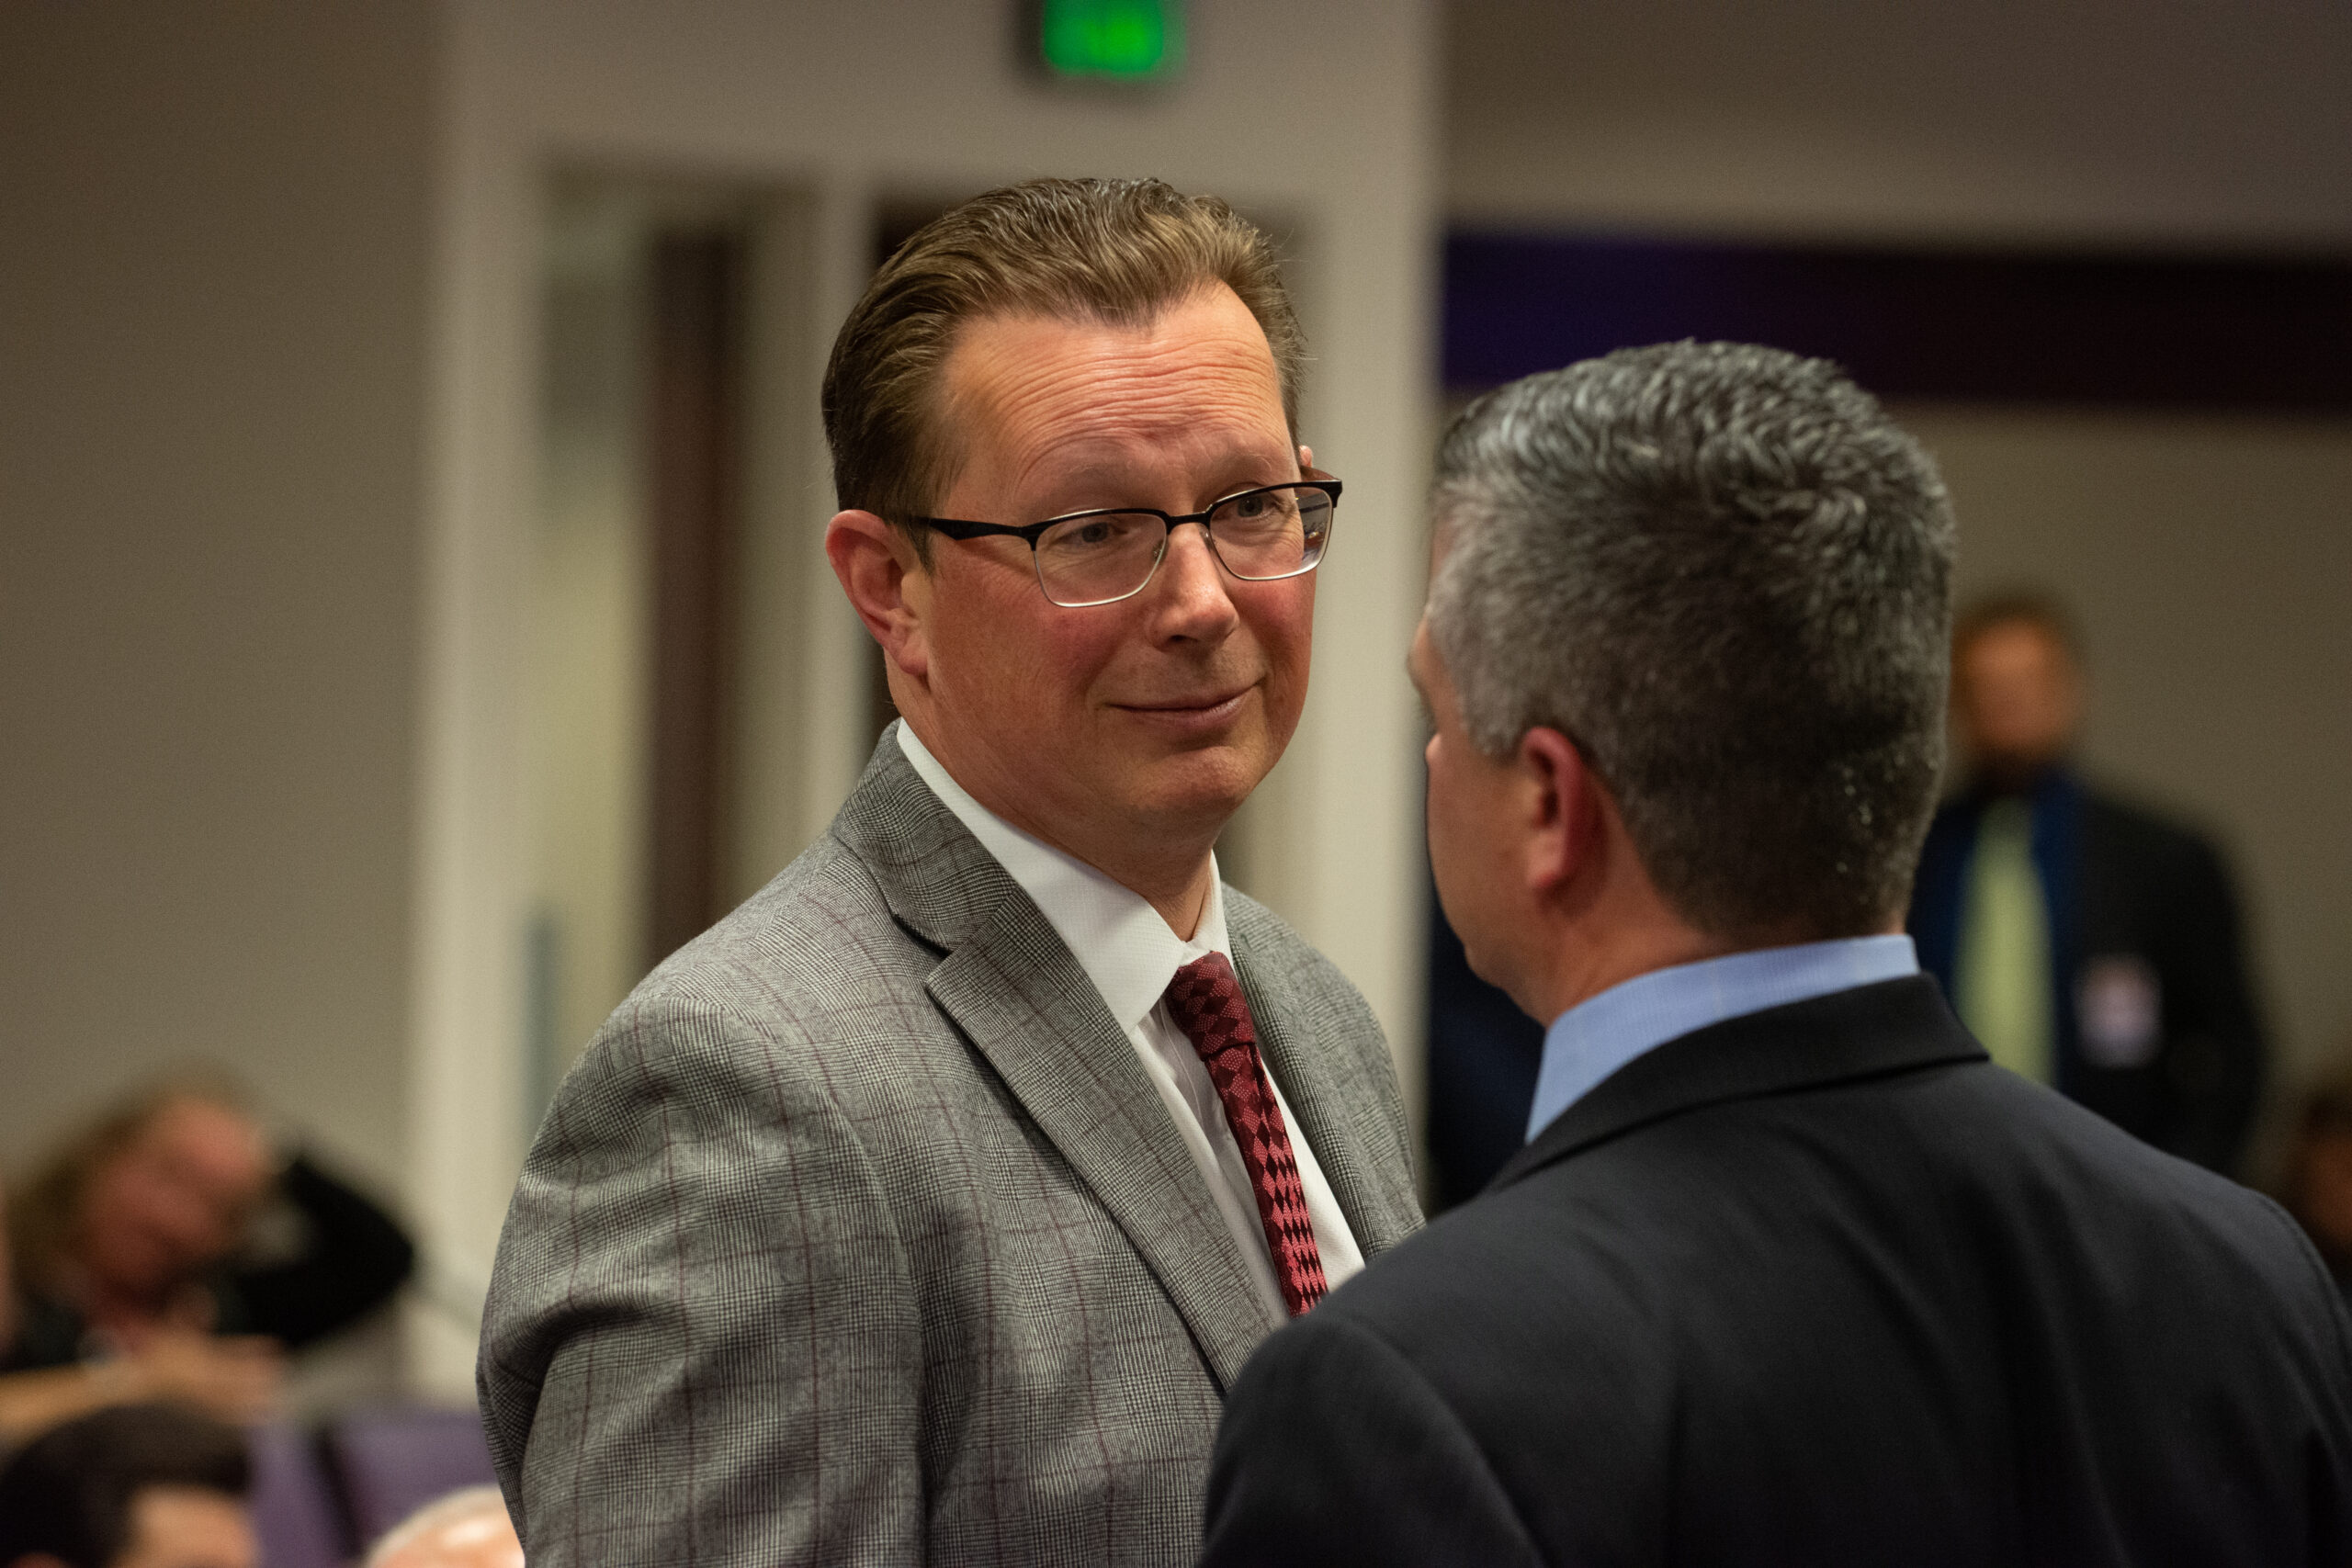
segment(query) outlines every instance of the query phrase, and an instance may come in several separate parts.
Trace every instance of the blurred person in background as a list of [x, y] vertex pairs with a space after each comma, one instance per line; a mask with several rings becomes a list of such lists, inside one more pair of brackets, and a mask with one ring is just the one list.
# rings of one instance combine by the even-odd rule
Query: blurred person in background
[[2222, 856], [2204, 837], [2087, 785], [2069, 760], [2085, 711], [2079, 643], [2065, 613], [2049, 598], [2019, 593], [1984, 601], [1959, 617], [1954, 637], [1952, 711], [1966, 772], [1964, 787], [1936, 816], [1923, 852], [1908, 922], [1924, 966], [1942, 982], [1960, 1016], [2000, 1064], [2064, 1093], [2154, 1145], [2228, 1175], [2238, 1171], [2260, 1091], [2266, 1048], [2246, 975], [2238, 903]]
[[[2309, 1090], [2294, 1123], [2283, 1171], [2280, 1199], [2308, 1234], [2348, 1302], [2352, 1303], [2352, 1066], [2342, 1066]], [[2347, 1042], [2338, 1059], [2352, 1062], [2352, 1040]]]
[[190, 1400], [236, 1420], [261, 1415], [274, 1403], [283, 1351], [305, 1348], [359, 1318], [390, 1296], [411, 1270], [413, 1250], [395, 1222], [300, 1154], [281, 1162], [254, 1115], [222, 1085], [191, 1080], [164, 1083], [137, 1093], [69, 1138], [9, 1194], [8, 1217], [16, 1330], [0, 1369], [15, 1373], [62, 1368], [83, 1379], [79, 1394], [64, 1378], [51, 1379], [56, 1398], [116, 1399], [166, 1395]]
[[113, 1407], [61, 1425], [19, 1452], [0, 1473], [0, 1568], [257, 1568], [257, 1549], [245, 1502], [250, 1482], [250, 1462], [243, 1436], [235, 1428], [182, 1406], [148, 1403]]
[[366, 1558], [364, 1568], [524, 1568], [525, 1556], [500, 1491], [492, 1485], [458, 1491], [427, 1505], [385, 1534]]
[[0, 1453], [53, 1426], [107, 1405], [153, 1400], [175, 1400], [198, 1405], [229, 1421], [246, 1421], [267, 1414], [276, 1402], [283, 1358], [273, 1341], [253, 1337], [218, 1338], [196, 1329], [169, 1328], [150, 1335], [135, 1348], [56, 1365], [21, 1365], [38, 1359], [21, 1348], [17, 1331], [22, 1322], [6, 1202], [0, 1202], [0, 1368], [18, 1369], [0, 1371]]

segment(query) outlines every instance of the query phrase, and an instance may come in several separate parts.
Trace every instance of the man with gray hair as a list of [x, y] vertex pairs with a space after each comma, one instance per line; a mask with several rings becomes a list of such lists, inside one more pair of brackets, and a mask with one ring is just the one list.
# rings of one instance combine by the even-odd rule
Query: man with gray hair
[[1931, 460], [1833, 367], [1763, 347], [1685, 344], [1625, 351], [1501, 389], [1457, 421], [1438, 458], [1433, 590], [1408, 664], [1430, 709], [1429, 833], [1439, 893], [1475, 967], [1549, 1027], [1528, 1143], [1488, 1189], [1262, 1346], [1230, 1395], [1212, 1469], [1206, 1562], [2341, 1563], [2352, 1557], [2352, 1329], [2312, 1252], [2269, 1201], [2146, 1145], [1989, 1060], [1918, 970], [1902, 917], [1941, 760], [1954, 522]]

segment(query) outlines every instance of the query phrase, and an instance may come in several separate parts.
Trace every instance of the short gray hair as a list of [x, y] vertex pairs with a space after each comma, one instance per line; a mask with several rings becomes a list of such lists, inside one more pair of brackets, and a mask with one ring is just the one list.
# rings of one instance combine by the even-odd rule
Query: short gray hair
[[1611, 788], [1648, 874], [1680, 917], [1709, 933], [1750, 942], [1815, 940], [1876, 931], [1904, 908], [1942, 764], [1955, 526], [1944, 487], [1928, 454], [1833, 365], [1763, 346], [1685, 343], [1622, 351], [1513, 383], [1476, 400], [1444, 436], [1432, 495], [1443, 551], [1427, 615], [1475, 746], [1499, 758], [1539, 725], [1563, 730]]

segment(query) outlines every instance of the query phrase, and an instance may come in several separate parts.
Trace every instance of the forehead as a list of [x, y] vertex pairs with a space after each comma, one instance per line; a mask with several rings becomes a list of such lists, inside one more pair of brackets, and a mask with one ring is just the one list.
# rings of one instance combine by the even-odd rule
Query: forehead
[[1279, 376], [1261, 328], [1232, 290], [1218, 283], [1135, 324], [1035, 315], [985, 317], [963, 329], [942, 376], [948, 431], [955, 436], [961, 476], [1012, 485], [1084, 473], [1092, 467], [1127, 470], [1139, 457], [1177, 461], [1242, 450], [1278, 459], [1289, 450]]
[[1968, 663], [1990, 662], [2006, 667], [2025, 664], [2058, 666], [2070, 662], [2070, 655], [2063, 639], [2040, 621], [2022, 617], [1994, 622], [1974, 630], [1966, 639], [1960, 655]]
[[180, 1179], [231, 1185], [242, 1190], [261, 1178], [265, 1155], [259, 1130], [232, 1109], [194, 1098], [175, 1100], [161, 1108], [125, 1152], [130, 1163], [142, 1169], [167, 1168]]
[[251, 1138], [250, 1129], [243, 1117], [227, 1107], [193, 1096], [175, 1099], [159, 1107], [141, 1132], [141, 1141], [150, 1145], [209, 1148], [224, 1145], [241, 1146]]

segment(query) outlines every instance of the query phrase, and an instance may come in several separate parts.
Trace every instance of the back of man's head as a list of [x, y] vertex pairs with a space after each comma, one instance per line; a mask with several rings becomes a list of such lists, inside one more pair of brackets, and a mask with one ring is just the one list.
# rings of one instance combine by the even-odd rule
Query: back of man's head
[[[941, 371], [962, 327], [982, 318], [1033, 315], [1141, 325], [1164, 308], [1219, 284], [1231, 288], [1256, 319], [1273, 354], [1295, 442], [1303, 341], [1271, 241], [1217, 197], [1183, 195], [1159, 181], [1042, 178], [981, 194], [952, 209], [911, 236], [880, 268], [837, 336], [824, 378], [822, 404], [839, 505], [876, 514], [902, 527], [929, 512], [960, 458], [941, 407]], [[910, 536], [927, 553], [929, 535], [917, 530]]]
[[1499, 757], [1537, 725], [1566, 732], [1614, 794], [1630, 836], [1659, 893], [1690, 925], [1747, 946], [1880, 931], [1903, 908], [1941, 767], [1955, 527], [1940, 479], [1925, 452], [1833, 366], [1766, 347], [1686, 343], [1628, 350], [1520, 381], [1480, 399], [1451, 428], [1439, 454], [1434, 496], [1442, 551], [1428, 618], [1475, 745]]
[[242, 1433], [198, 1413], [167, 1404], [115, 1406], [60, 1426], [26, 1446], [0, 1473], [0, 1565], [55, 1562], [69, 1568], [103, 1568], [169, 1548], [158, 1560], [222, 1568], [251, 1568], [252, 1544], [242, 1505], [250, 1483], [249, 1457]]

